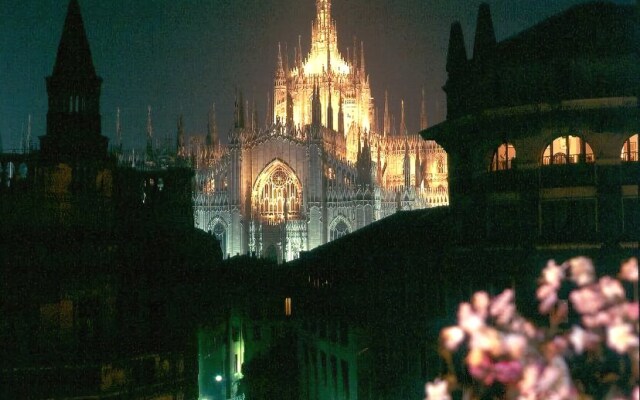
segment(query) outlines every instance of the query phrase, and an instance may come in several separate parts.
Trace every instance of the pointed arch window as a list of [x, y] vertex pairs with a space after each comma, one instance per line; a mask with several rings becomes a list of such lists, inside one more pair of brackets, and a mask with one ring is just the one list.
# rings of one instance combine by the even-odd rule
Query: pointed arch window
[[639, 134], [636, 134], [629, 137], [624, 143], [621, 152], [621, 157], [622, 161], [627, 162], [639, 162]]
[[293, 171], [285, 164], [277, 159], [264, 169], [256, 181], [253, 192], [253, 207], [260, 215], [264, 219], [275, 222], [287, 218], [296, 218], [300, 216], [302, 200], [302, 188], [299, 180]]
[[516, 156], [516, 149], [511, 143], [507, 142], [503, 142], [495, 151], [493, 155], [491, 166], [491, 171], [496, 171], [507, 170], [512, 169], [513, 166], [512, 163]]
[[219, 242], [222, 251], [223, 257], [226, 253], [226, 241], [227, 237], [226, 232], [227, 230], [225, 224], [219, 219], [213, 226], [213, 228], [211, 232], [216, 238]]
[[567, 135], [558, 137], [551, 142], [545, 149], [542, 160], [543, 165], [557, 165], [568, 164], [589, 163], [593, 163], [595, 160], [593, 151], [591, 147], [585, 140], [578, 136]]
[[330, 241], [338, 239], [350, 233], [351, 229], [348, 224], [342, 216], [337, 216], [334, 220], [330, 228], [330, 233], [329, 237]]

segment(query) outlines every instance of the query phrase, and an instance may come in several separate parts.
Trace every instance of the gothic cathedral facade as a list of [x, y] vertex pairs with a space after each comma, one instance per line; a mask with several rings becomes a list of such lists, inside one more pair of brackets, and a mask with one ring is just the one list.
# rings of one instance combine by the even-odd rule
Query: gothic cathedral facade
[[[192, 154], [196, 171], [196, 188], [194, 192], [194, 218], [196, 227], [212, 233], [219, 239], [224, 256], [244, 254], [276, 258], [280, 261], [295, 259], [303, 252], [334, 240], [398, 211], [448, 205], [447, 154], [435, 142], [422, 140], [419, 135], [407, 133], [403, 103], [399, 134], [392, 125], [386, 97], [382, 127], [378, 123], [365, 64], [363, 45], [355, 46], [345, 59], [339, 51], [336, 26], [331, 17], [331, 0], [316, 0], [317, 14], [312, 27], [311, 50], [304, 59], [300, 42], [295, 50], [295, 64], [290, 65], [280, 46], [274, 80], [273, 102], [266, 123], [261, 127], [240, 94], [236, 96], [234, 127], [229, 133], [227, 145], [221, 146], [215, 123], [215, 109], [211, 114], [206, 140]], [[421, 129], [427, 128], [426, 108], [423, 94]]]

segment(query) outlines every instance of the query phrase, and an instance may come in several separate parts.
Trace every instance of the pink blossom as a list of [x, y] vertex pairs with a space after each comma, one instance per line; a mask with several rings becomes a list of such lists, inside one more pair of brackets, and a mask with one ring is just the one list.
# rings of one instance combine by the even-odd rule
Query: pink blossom
[[639, 386], [635, 386], [632, 391], [632, 394], [631, 399], [634, 400], [640, 400], [640, 390]]
[[469, 353], [466, 359], [467, 365], [469, 368], [469, 372], [473, 378], [481, 382], [485, 385], [489, 386], [493, 384], [495, 377], [491, 360], [482, 350], [476, 349], [472, 349]]
[[553, 287], [557, 290], [560, 286], [562, 281], [565, 277], [565, 268], [556, 264], [554, 260], [549, 260], [546, 267], [542, 270], [542, 280], [544, 283]]
[[507, 334], [503, 340], [503, 344], [504, 352], [509, 355], [510, 358], [515, 359], [521, 359], [524, 355], [526, 351], [527, 347], [527, 338], [520, 334]]
[[619, 281], [607, 276], [600, 278], [599, 284], [601, 291], [605, 298], [609, 301], [613, 301], [625, 298], [625, 293], [623, 288]]
[[571, 278], [578, 286], [582, 286], [593, 283], [595, 278], [595, 270], [593, 266], [592, 262], [589, 258], [583, 257], [577, 257], [569, 260], [570, 269], [571, 273]]
[[534, 364], [530, 364], [525, 366], [522, 375], [522, 379], [518, 383], [518, 388], [520, 395], [519, 400], [537, 400], [536, 390], [536, 386], [540, 375], [540, 370], [538, 366]]
[[481, 291], [482, 292], [477, 292], [473, 295], [472, 300], [472, 305], [474, 309], [481, 317], [486, 318], [488, 313], [488, 309], [490, 302], [490, 297], [487, 292]]
[[458, 326], [468, 333], [471, 333], [479, 329], [484, 326], [484, 319], [474, 312], [470, 304], [468, 303], [463, 303], [459, 306], [458, 315]]
[[527, 338], [532, 339], [539, 337], [541, 333], [533, 324], [520, 316], [516, 316], [511, 322], [510, 327], [511, 332], [524, 334]]
[[570, 294], [570, 299], [574, 308], [581, 314], [593, 314], [599, 311], [604, 305], [604, 298], [597, 285], [590, 285], [574, 291]]
[[638, 321], [639, 317], [639, 303], [637, 302], [629, 302], [625, 304], [625, 309], [627, 317], [633, 321]]
[[637, 348], [639, 345], [639, 341], [638, 334], [634, 332], [630, 324], [619, 322], [607, 328], [607, 346], [620, 354], [625, 353], [630, 348]]
[[501, 355], [502, 350], [502, 346], [501, 339], [500, 335], [497, 330], [488, 327], [484, 327], [479, 329], [471, 334], [470, 347], [473, 349], [478, 349], [483, 351], [488, 352], [495, 356]]
[[638, 282], [639, 273], [638, 258], [633, 257], [628, 260], [622, 264], [621, 269], [619, 275], [620, 279], [632, 282]]
[[548, 314], [554, 306], [558, 299], [557, 295], [556, 288], [551, 285], [547, 284], [539, 287], [536, 292], [536, 296], [538, 300], [540, 300], [539, 308], [539, 312], [543, 314]]
[[517, 361], [502, 361], [497, 363], [496, 363], [494, 367], [496, 380], [504, 384], [510, 384], [515, 383], [519, 381], [523, 371], [522, 364]]
[[463, 330], [456, 326], [444, 328], [441, 333], [441, 339], [444, 346], [447, 350], [451, 351], [455, 351], [459, 346], [465, 338], [465, 334]]
[[594, 328], [602, 326], [606, 326], [610, 324], [615, 320], [619, 319], [621, 316], [619, 311], [617, 311], [621, 309], [618, 307], [613, 307], [607, 310], [598, 312], [595, 314], [586, 314], [582, 316], [583, 325], [589, 328]]
[[511, 319], [515, 313], [515, 307], [513, 304], [514, 297], [514, 293], [512, 289], [506, 289], [499, 295], [495, 297], [492, 301], [490, 308], [490, 312], [491, 316], [496, 317], [499, 323], [504, 324], [508, 323]]
[[434, 382], [425, 384], [425, 388], [426, 400], [450, 400], [451, 398], [448, 392], [448, 384], [445, 380], [436, 379]]
[[568, 368], [562, 357], [556, 356], [551, 361], [543, 370], [536, 384], [536, 391], [539, 396], [538, 399], [550, 399], [565, 400], [577, 398], [577, 396], [573, 388]]
[[573, 326], [571, 332], [569, 336], [569, 340], [577, 354], [582, 354], [585, 349], [589, 349], [599, 342], [599, 336], [589, 331], [587, 331], [578, 326]]

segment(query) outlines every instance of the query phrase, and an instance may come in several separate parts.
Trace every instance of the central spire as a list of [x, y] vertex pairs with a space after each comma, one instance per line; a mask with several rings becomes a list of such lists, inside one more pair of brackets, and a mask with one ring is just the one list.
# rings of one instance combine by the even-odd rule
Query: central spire
[[320, 26], [327, 28], [331, 25], [331, 0], [316, 0], [317, 14], [317, 18]]

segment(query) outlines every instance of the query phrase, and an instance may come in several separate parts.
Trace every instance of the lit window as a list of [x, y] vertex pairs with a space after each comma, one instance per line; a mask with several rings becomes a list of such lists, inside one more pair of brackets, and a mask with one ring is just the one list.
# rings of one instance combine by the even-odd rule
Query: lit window
[[626, 162], [639, 162], [639, 157], [638, 146], [639, 134], [635, 134], [627, 139], [624, 143], [621, 153], [621, 159]]
[[285, 299], [285, 315], [287, 316], [291, 316], [292, 312], [292, 302], [290, 297], [289, 297]]
[[260, 175], [256, 182], [253, 193], [254, 201], [254, 206], [263, 218], [270, 220], [279, 220], [299, 216], [302, 199], [302, 188], [299, 180], [292, 170], [281, 162], [277, 161], [266, 168]]
[[491, 165], [491, 171], [508, 170], [512, 168], [512, 161], [516, 156], [516, 152], [515, 147], [510, 143], [506, 142], [501, 144], [494, 153]]
[[569, 164], [584, 163], [593, 163], [595, 159], [591, 146], [580, 137], [567, 135], [559, 137], [553, 140], [551, 144], [547, 146], [544, 152], [542, 161], [544, 165]]

